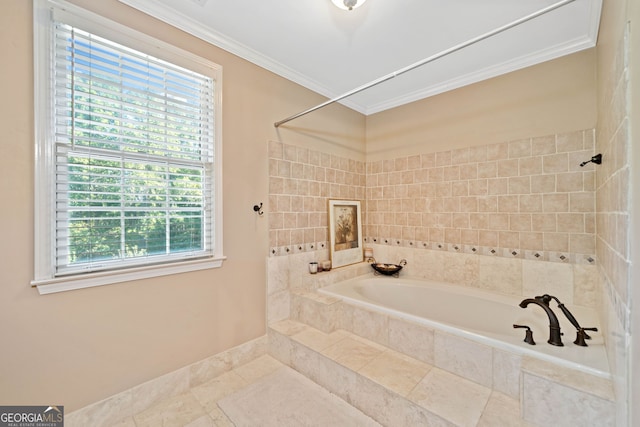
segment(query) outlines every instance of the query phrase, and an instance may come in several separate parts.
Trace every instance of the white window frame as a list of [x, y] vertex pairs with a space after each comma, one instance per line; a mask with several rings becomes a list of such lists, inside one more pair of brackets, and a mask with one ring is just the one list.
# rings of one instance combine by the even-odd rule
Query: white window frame
[[[34, 255], [34, 278], [30, 285], [37, 287], [40, 294], [45, 294], [193, 271], [221, 267], [225, 258], [223, 254], [222, 195], [222, 67], [210, 61], [112, 21], [62, 0], [34, 0], [34, 110], [35, 132]], [[54, 14], [63, 18], [64, 23], [83, 29], [101, 37], [213, 78], [215, 82], [214, 116], [214, 148], [215, 152], [213, 193], [214, 206], [212, 214], [213, 253], [210, 257], [96, 272], [56, 277], [55, 272], [55, 210], [55, 155], [53, 145], [54, 119], [52, 87], [54, 83], [52, 73], [52, 27]]]

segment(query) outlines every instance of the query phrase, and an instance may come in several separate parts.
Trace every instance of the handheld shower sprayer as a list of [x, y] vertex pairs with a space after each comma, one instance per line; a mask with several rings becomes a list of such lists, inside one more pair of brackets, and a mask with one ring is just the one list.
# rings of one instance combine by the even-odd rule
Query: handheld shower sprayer
[[544, 301], [548, 304], [551, 300], [555, 300], [558, 307], [569, 321], [577, 330], [577, 337], [574, 343], [581, 346], [586, 346], [585, 339], [592, 339], [586, 332], [586, 330], [593, 331], [597, 332], [598, 328], [587, 328], [581, 327], [577, 320], [565, 305], [556, 297], [545, 293], [542, 297]]

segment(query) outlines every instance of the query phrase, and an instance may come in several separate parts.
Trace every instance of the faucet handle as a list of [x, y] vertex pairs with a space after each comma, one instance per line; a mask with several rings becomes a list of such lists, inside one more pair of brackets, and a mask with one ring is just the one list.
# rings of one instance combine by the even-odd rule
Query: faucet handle
[[574, 342], [575, 345], [587, 347], [587, 343], [585, 341], [585, 339], [591, 339], [591, 337], [585, 332], [586, 330], [593, 331], [597, 331], [598, 329], [594, 327], [595, 328], [579, 328], [577, 331], [576, 339]]
[[580, 328], [584, 331], [584, 336], [587, 340], [591, 339], [591, 336], [586, 333], [586, 331], [592, 331], [597, 332], [599, 328], [593, 327], [589, 328]]
[[524, 328], [526, 329], [524, 342], [525, 342], [531, 345], [536, 345], [536, 344], [533, 338], [533, 332], [528, 325], [521, 325], [513, 324], [513, 328]]

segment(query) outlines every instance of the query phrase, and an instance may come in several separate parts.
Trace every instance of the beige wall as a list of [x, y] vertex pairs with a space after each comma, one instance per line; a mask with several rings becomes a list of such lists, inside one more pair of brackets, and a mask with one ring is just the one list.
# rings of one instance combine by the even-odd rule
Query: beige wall
[[264, 334], [265, 330], [265, 259], [268, 247], [267, 217], [257, 217], [251, 207], [258, 202], [267, 203], [268, 173], [268, 140], [310, 147], [323, 147], [324, 151], [363, 157], [364, 151], [364, 116], [337, 104], [299, 120], [292, 127], [274, 129], [273, 122], [323, 101], [322, 97], [221, 50], [150, 18], [113, 0], [77, 0], [73, 2], [120, 22], [205, 57], [223, 66], [224, 242], [226, 261], [223, 268], [43, 296], [29, 286], [33, 268], [33, 120], [32, 1], [4, 0], [0, 17], [0, 50], [2, 57], [0, 120], [3, 136], [0, 146], [0, 197], [4, 200], [0, 227], [0, 404], [63, 404], [68, 412]]
[[367, 117], [367, 160], [372, 161], [430, 152], [435, 152], [568, 132], [596, 127], [595, 93], [595, 55], [594, 48], [581, 52], [501, 76]]

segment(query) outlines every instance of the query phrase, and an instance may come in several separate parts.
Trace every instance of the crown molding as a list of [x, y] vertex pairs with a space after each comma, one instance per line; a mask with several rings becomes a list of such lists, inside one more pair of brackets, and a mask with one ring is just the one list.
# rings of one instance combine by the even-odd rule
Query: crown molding
[[[330, 91], [327, 87], [308, 77], [272, 59], [229, 37], [211, 29], [184, 14], [162, 4], [147, 0], [117, 0], [120, 2], [143, 12], [157, 19], [162, 21], [250, 62], [328, 98], [336, 97], [341, 94]], [[348, 100], [342, 100], [342, 104], [363, 114], [366, 112], [364, 107]]]
[[595, 46], [595, 42], [589, 37], [581, 37], [562, 44], [556, 45], [551, 48], [542, 50], [491, 66], [451, 79], [442, 82], [386, 101], [368, 106], [365, 110], [365, 115], [370, 115], [390, 109], [475, 83], [515, 71], [587, 49]]
[[[406, 94], [375, 104], [367, 106], [351, 99], [343, 99], [338, 102], [364, 115], [369, 115], [432, 96], [507, 73], [596, 46], [602, 5], [602, 0], [590, 0], [589, 22], [586, 35], [564, 43], [485, 68]], [[117, 0], [120, 2], [143, 12], [263, 68], [319, 94], [331, 99], [342, 95], [332, 91], [324, 85], [254, 50], [249, 47], [202, 24], [180, 12], [163, 4], [149, 0]]]

